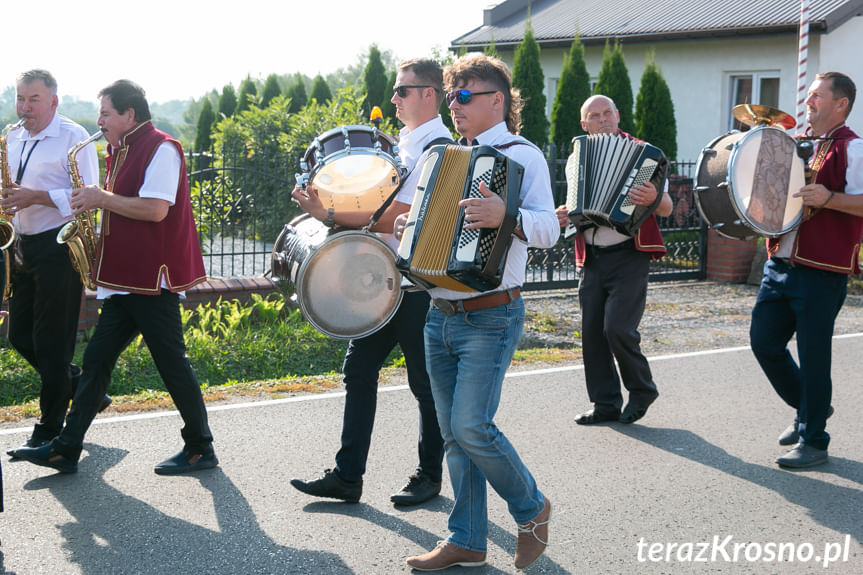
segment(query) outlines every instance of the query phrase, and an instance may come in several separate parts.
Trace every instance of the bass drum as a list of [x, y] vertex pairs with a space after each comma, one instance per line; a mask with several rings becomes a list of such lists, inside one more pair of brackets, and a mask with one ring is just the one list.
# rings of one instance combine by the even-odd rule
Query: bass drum
[[805, 183], [805, 162], [797, 154], [796, 141], [780, 129], [772, 127], [757, 127], [747, 132], [733, 131], [712, 141], [701, 153], [696, 169], [697, 178], [695, 190], [698, 209], [709, 226], [721, 235], [734, 239], [748, 239], [759, 235], [774, 238], [793, 230], [801, 223], [803, 212], [802, 199], [792, 197]]
[[350, 229], [327, 236], [328, 228], [310, 216], [303, 215], [286, 225], [274, 245], [272, 256], [273, 275], [282, 282], [280, 287], [285, 288], [284, 281], [293, 286], [301, 310], [306, 320], [323, 334], [339, 339], [352, 339], [368, 336], [383, 327], [395, 314], [402, 298], [401, 275], [395, 265], [395, 253], [385, 242], [372, 233]]

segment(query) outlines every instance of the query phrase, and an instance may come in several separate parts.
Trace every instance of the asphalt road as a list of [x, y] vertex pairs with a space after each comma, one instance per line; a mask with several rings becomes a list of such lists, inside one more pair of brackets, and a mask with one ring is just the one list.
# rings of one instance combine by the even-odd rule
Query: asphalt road
[[[650, 358], [661, 396], [644, 419], [633, 425], [576, 426], [572, 417], [588, 406], [580, 365], [511, 374], [506, 383], [497, 422], [520, 452], [554, 506], [551, 535], [554, 545], [527, 573], [621, 574], [662, 573], [863, 573], [863, 472], [860, 364], [863, 333], [834, 340], [834, 414], [828, 425], [833, 438], [830, 463], [812, 470], [792, 472], [779, 469], [773, 460], [784, 452], [775, 439], [794, 416], [772, 391], [747, 348]], [[387, 497], [404, 483], [415, 464], [416, 415], [410, 392], [401, 385], [381, 389], [374, 437], [361, 504], [321, 501], [295, 491], [287, 482], [292, 476], [312, 477], [332, 465], [341, 427], [342, 393], [243, 404], [211, 405], [210, 418], [222, 467], [191, 476], [160, 477], [151, 468], [178, 449], [180, 420], [174, 413], [99, 418], [89, 433], [84, 456], [75, 475], [63, 475], [22, 462], [3, 461], [6, 512], [0, 515], [1, 572], [21, 574], [375, 574], [408, 573], [404, 557], [432, 548], [445, 534], [452, 493], [447, 479], [441, 497], [416, 508], [393, 508]], [[447, 571], [480, 574], [514, 573], [515, 526], [501, 499], [492, 492], [489, 499], [490, 539], [487, 567]], [[1, 449], [21, 444], [29, 429], [0, 429]]]

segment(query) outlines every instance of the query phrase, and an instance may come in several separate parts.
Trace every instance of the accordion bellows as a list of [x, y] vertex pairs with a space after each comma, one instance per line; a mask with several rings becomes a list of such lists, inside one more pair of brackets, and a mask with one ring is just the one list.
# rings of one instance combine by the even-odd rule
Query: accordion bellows
[[[457, 291], [485, 291], [500, 286], [519, 203], [519, 193], [524, 170], [519, 164], [491, 146], [468, 147], [453, 145], [439, 145], [430, 148], [427, 158], [422, 165], [418, 184], [397, 254], [396, 267], [411, 281], [425, 288], [441, 287]], [[479, 190], [480, 182], [485, 182], [490, 191], [500, 196], [506, 204], [506, 214], [500, 228], [465, 229], [464, 209], [457, 204], [463, 199], [482, 196]]]
[[[573, 138], [573, 150], [566, 164], [567, 197], [566, 204], [571, 224], [579, 231], [598, 225], [610, 227], [623, 234], [632, 236], [661, 202], [668, 162], [661, 150], [649, 144], [620, 135], [604, 134], [591, 134]], [[640, 206], [632, 203], [628, 196], [631, 187], [648, 181], [652, 182], [658, 191], [656, 200], [651, 206]]]

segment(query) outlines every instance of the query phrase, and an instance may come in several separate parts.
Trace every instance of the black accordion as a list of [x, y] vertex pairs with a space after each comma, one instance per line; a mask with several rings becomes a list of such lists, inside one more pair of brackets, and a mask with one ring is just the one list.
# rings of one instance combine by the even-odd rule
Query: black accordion
[[[524, 168], [491, 146], [466, 147], [455, 145], [437, 145], [429, 149], [427, 159], [415, 168], [421, 170], [417, 187], [403, 235], [396, 256], [396, 266], [407, 279], [424, 288], [440, 287], [465, 292], [490, 290], [500, 285], [515, 223], [519, 202], [519, 195]], [[457, 204], [463, 199], [481, 197], [480, 182], [485, 182], [489, 190], [502, 198], [506, 206], [506, 214], [502, 224], [497, 228], [465, 229], [465, 210]]]
[[[666, 177], [668, 163], [662, 151], [657, 147], [621, 135], [603, 134], [576, 136], [572, 141], [573, 149], [565, 168], [567, 187], [566, 205], [571, 225], [567, 230], [567, 235], [595, 226], [608, 226], [625, 235], [633, 236], [642, 224], [656, 208], [661, 200]], [[628, 195], [631, 187], [648, 181], [652, 182], [658, 191], [655, 202], [649, 206], [640, 206], [631, 202]]]

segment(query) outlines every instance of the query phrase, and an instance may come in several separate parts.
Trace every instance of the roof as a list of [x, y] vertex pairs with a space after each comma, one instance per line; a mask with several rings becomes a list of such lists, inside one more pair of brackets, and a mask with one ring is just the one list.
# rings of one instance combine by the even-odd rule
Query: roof
[[[545, 46], [569, 46], [577, 31], [583, 44], [604, 43], [608, 38], [635, 41], [649, 41], [797, 32], [800, 20], [801, 0], [656, 0], [649, 2], [642, 0], [506, 0], [484, 10], [484, 24], [452, 41], [451, 46], [455, 50], [462, 47], [480, 49], [492, 43], [497, 47], [511, 46], [521, 42], [529, 9], [531, 26], [538, 43]], [[850, 18], [863, 13], [863, 0], [810, 0], [810, 31], [828, 33]]]

